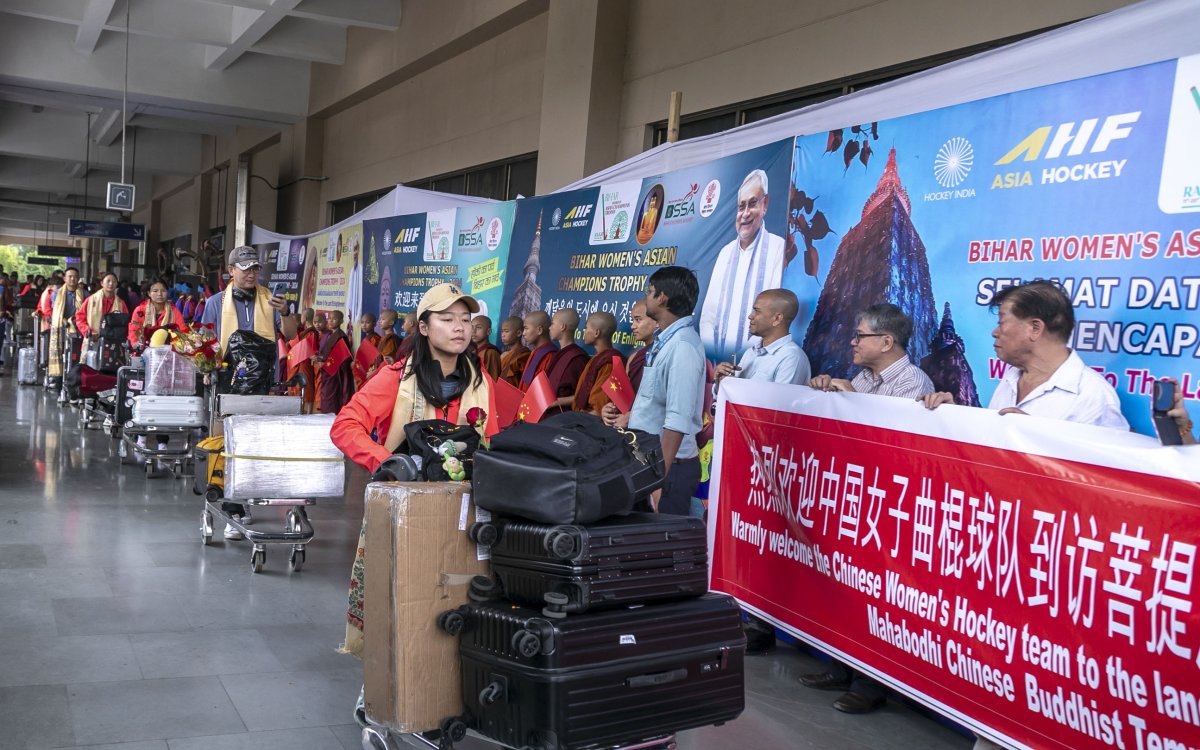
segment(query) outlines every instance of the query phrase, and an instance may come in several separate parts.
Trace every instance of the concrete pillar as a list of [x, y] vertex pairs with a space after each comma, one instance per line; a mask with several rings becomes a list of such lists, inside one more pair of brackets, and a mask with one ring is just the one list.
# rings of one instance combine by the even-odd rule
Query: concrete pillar
[[[193, 181], [194, 190], [193, 211], [192, 225], [196, 228], [192, 238], [191, 251], [198, 252], [202, 245], [209, 237], [211, 226], [212, 203], [213, 199], [211, 187], [210, 172], [202, 172]], [[198, 264], [193, 263], [192, 271], [198, 273], [203, 273], [203, 269], [199, 268]]]
[[613, 164], [616, 159], [629, 8], [629, 0], [550, 0], [549, 6], [539, 143], [537, 193], [544, 194]]
[[325, 120], [308, 117], [280, 134], [279, 183], [276, 231], [285, 234], [307, 234], [323, 228], [327, 224], [321, 198], [321, 182], [314, 180], [297, 181], [302, 177], [323, 177], [324, 132]]

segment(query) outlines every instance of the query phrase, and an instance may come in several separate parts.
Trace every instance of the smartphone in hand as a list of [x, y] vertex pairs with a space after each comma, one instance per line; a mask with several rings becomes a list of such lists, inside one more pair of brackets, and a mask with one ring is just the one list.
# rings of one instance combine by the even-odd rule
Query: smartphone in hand
[[278, 282], [271, 287], [272, 296], [283, 297], [287, 290], [287, 284], [284, 282]]
[[1162, 445], [1171, 446], [1182, 445], [1182, 438], [1178, 425], [1173, 418], [1166, 413], [1174, 406], [1176, 383], [1168, 381], [1158, 380], [1153, 382], [1152, 397], [1152, 417]]

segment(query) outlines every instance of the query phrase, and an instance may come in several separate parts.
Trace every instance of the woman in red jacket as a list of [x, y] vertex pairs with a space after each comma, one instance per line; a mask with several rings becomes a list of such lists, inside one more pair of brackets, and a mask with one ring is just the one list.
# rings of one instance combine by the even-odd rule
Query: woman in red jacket
[[179, 308], [168, 301], [166, 284], [160, 280], [152, 283], [149, 289], [147, 299], [141, 302], [133, 311], [128, 328], [128, 339], [131, 349], [136, 352], [143, 350], [148, 343], [147, 329], [166, 328], [181, 331], [188, 331], [188, 326]]
[[[398, 460], [392, 457], [404, 443], [404, 426], [412, 421], [441, 419], [457, 424], [469, 424], [468, 417], [482, 422], [488, 436], [498, 431], [493, 386], [490, 377], [479, 369], [476, 359], [466, 352], [471, 341], [471, 313], [480, 311], [477, 301], [451, 284], [438, 284], [424, 295], [417, 309], [418, 324], [412, 354], [405, 360], [383, 368], [338, 412], [329, 436], [346, 457], [372, 472], [372, 481], [398, 480]], [[362, 590], [365, 536], [365, 520], [352, 572], [344, 651], [361, 657], [363, 643]]]

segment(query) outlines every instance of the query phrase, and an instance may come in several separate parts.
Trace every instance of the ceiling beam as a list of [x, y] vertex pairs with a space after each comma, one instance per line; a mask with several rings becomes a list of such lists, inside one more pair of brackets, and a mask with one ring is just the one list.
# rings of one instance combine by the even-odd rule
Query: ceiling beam
[[101, 34], [115, 5], [116, 0], [86, 0], [86, 6], [82, 20], [77, 31], [74, 47], [76, 51], [89, 56], [94, 52]]
[[247, 52], [278, 24], [285, 14], [299, 4], [300, 0], [273, 0], [269, 8], [260, 11], [237, 7], [233, 7], [233, 20], [230, 43], [224, 47], [208, 46], [205, 52], [205, 67], [210, 70], [223, 71]]

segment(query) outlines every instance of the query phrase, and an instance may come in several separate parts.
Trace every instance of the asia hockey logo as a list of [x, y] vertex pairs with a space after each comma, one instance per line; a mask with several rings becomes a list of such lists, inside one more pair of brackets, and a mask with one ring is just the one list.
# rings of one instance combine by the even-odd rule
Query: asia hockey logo
[[970, 142], [962, 137], [954, 137], [944, 143], [938, 151], [934, 161], [934, 175], [937, 182], [942, 188], [953, 188], [961, 184], [971, 172], [974, 159], [974, 151]]

